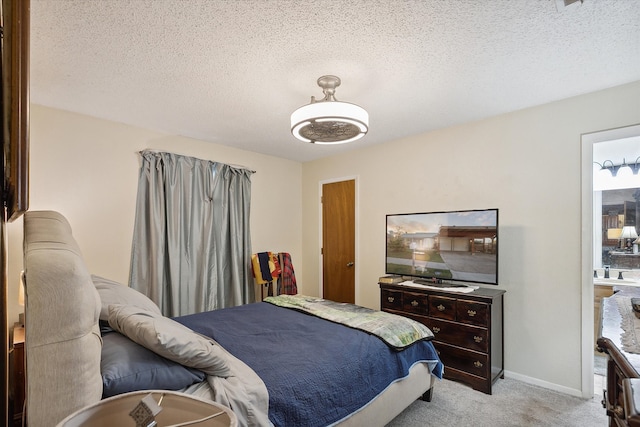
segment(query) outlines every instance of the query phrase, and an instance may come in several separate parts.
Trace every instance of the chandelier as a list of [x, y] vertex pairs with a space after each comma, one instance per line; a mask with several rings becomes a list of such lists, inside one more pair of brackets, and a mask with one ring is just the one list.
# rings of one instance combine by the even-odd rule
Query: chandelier
[[294, 111], [291, 116], [291, 132], [299, 140], [316, 144], [339, 144], [351, 142], [360, 139], [368, 132], [369, 120], [367, 111], [355, 104], [337, 101], [335, 97], [335, 89], [342, 83], [338, 77], [331, 75], [326, 75], [318, 78], [317, 83], [323, 90], [324, 98], [317, 101], [313, 95], [311, 99], [311, 103], [303, 106]]

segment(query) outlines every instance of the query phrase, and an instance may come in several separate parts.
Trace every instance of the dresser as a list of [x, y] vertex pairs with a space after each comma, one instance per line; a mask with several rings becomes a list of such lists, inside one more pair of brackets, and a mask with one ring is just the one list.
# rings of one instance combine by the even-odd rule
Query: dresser
[[488, 394], [492, 394], [492, 386], [499, 377], [504, 378], [503, 302], [505, 290], [480, 288], [470, 293], [463, 293], [423, 287], [380, 283], [381, 297], [381, 310], [411, 318], [422, 323], [431, 329], [435, 336], [433, 342], [445, 367], [444, 378], [467, 384], [473, 388]]

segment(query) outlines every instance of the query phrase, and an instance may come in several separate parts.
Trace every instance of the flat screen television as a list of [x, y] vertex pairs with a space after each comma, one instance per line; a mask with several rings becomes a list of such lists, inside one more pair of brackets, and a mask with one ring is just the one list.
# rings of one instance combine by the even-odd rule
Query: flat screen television
[[398, 214], [387, 214], [386, 219], [386, 262], [385, 273], [389, 275], [398, 275], [418, 283], [472, 283], [498, 285], [498, 209], [471, 210]]

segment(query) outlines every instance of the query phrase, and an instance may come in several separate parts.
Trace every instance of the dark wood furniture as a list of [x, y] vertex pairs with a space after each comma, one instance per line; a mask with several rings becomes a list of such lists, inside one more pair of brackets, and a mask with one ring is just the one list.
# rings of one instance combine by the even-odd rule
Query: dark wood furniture
[[613, 251], [610, 253], [611, 259], [611, 268], [628, 269], [640, 269], [640, 253], [635, 254], [628, 252], [621, 252]]
[[638, 411], [640, 408], [640, 379], [636, 378], [627, 378], [622, 381], [623, 385], [623, 393], [625, 397], [624, 404], [627, 425], [633, 427], [640, 427], [640, 414]]
[[445, 378], [464, 383], [475, 389], [488, 394], [492, 394], [492, 386], [499, 377], [504, 379], [503, 320], [503, 297], [505, 290], [481, 288], [469, 293], [453, 292], [444, 290], [421, 287], [380, 283], [381, 293], [381, 310], [406, 316], [422, 323], [431, 329], [435, 335], [434, 344], [445, 367]]
[[12, 406], [11, 410], [12, 414], [12, 425], [18, 427], [23, 425], [22, 421], [25, 396], [25, 377], [24, 348], [25, 336], [24, 327], [16, 323], [13, 330], [13, 337], [11, 358], [12, 376]]
[[640, 404], [637, 400], [640, 395], [640, 385], [637, 380], [633, 381], [628, 380], [640, 378], [640, 354], [630, 352], [623, 350], [622, 340], [624, 331], [622, 327], [623, 321], [618, 305], [618, 299], [624, 297], [640, 297], [640, 287], [616, 286], [612, 296], [602, 299], [600, 317], [600, 335], [597, 341], [597, 350], [608, 354], [606, 387], [602, 403], [609, 417], [609, 426], [640, 426]]

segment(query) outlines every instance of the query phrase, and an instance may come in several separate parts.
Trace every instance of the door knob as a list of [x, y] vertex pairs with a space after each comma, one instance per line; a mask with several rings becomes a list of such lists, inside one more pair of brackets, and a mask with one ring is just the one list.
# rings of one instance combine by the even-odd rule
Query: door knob
[[354, 262], [348, 262], [347, 265], [347, 267], [351, 267], [354, 266]]

